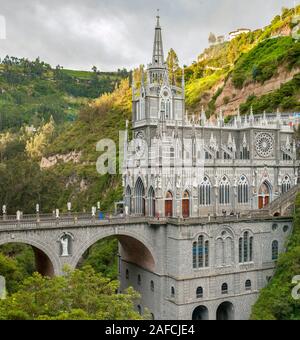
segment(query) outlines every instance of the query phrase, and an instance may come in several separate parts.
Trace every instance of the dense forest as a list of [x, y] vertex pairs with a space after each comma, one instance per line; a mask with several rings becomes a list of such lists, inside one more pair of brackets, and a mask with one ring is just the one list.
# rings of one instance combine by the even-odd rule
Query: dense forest
[[[5, 56], [0, 65], [0, 206], [6, 205], [9, 214], [15, 214], [17, 210], [27, 213], [34, 213], [37, 202], [42, 213], [51, 212], [58, 207], [61, 211], [67, 211], [67, 202], [71, 202], [73, 211], [89, 211], [99, 200], [104, 211], [112, 210], [115, 202], [122, 199], [122, 185], [120, 176], [100, 176], [96, 170], [96, 162], [99, 155], [96, 149], [96, 143], [103, 138], [110, 138], [117, 142], [119, 130], [125, 130], [125, 121], [131, 119], [131, 96], [130, 77], [134, 78], [138, 87], [143, 65], [131, 73], [124, 69], [109, 73], [99, 72], [95, 66], [91, 72], [67, 70], [60, 66], [54, 68], [39, 59], [32, 61]], [[0, 302], [0, 319], [102, 319], [141, 318], [133, 311], [133, 305], [138, 296], [132, 289], [122, 295], [116, 295], [117, 284], [117, 242], [114, 238], [103, 240], [91, 248], [85, 255], [80, 268], [73, 273], [67, 271], [65, 278], [44, 278], [34, 273], [36, 269], [32, 250], [29, 246], [12, 244], [0, 247], [0, 273], [7, 278], [8, 299]], [[214, 44], [204, 51], [192, 65], [184, 67], [185, 72], [187, 109], [191, 112], [199, 112], [203, 104], [209, 117], [214, 115], [220, 102], [224, 108], [235, 98], [225, 97], [224, 92], [228, 84], [232, 84], [234, 92], [253, 84], [263, 90], [265, 82], [277, 76], [283, 70], [296, 72], [294, 76], [270, 93], [259, 95], [252, 94], [243, 98], [240, 107], [243, 114], [249, 113], [251, 105], [257, 114], [265, 110], [299, 111], [300, 85], [300, 42], [280, 32], [293, 29], [292, 16], [294, 11], [285, 9], [281, 16], [277, 16], [268, 27], [238, 37], [229, 42]], [[299, 318], [299, 306], [285, 297], [288, 287], [283, 290], [277, 289], [277, 285], [285, 285], [286, 277], [291, 283], [290, 277], [299, 266], [299, 256], [297, 248], [297, 227], [287, 252], [279, 262], [278, 272], [270, 284], [263, 292], [253, 312], [253, 318]], [[171, 48], [167, 60], [171, 83], [181, 83], [182, 71], [175, 51]], [[75, 288], [63, 297], [59, 291], [70, 285]], [[289, 261], [295, 264], [287, 274], [281, 274]], [[285, 303], [280, 315], [273, 312]], [[299, 208], [299, 201], [295, 221], [298, 226]], [[53, 293], [50, 306], [45, 303]], [[89, 305], [83, 296], [91, 296]], [[90, 283], [86, 286], [81, 286], [84, 280]], [[271, 301], [268, 309], [266, 299]], [[123, 308], [114, 307], [123, 303]], [[79, 297], [82, 290], [86, 295]]]

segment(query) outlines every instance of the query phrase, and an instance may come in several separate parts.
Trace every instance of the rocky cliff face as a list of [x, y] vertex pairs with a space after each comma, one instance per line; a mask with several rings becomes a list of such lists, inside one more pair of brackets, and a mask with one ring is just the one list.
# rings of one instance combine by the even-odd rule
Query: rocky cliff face
[[276, 75], [269, 80], [264, 83], [254, 82], [247, 83], [242, 89], [236, 89], [233, 84], [231, 78], [228, 79], [220, 96], [217, 98], [215, 106], [216, 106], [216, 110], [223, 109], [226, 116], [234, 114], [239, 106], [247, 101], [247, 98], [252, 95], [259, 97], [270, 93], [280, 88], [281, 85], [293, 79], [294, 75], [300, 73], [300, 69], [299, 68], [288, 71], [285, 67], [281, 67], [278, 71]]
[[61, 162], [63, 163], [67, 163], [71, 162], [75, 164], [78, 164], [80, 161], [82, 154], [82, 152], [73, 152], [63, 155], [58, 154], [47, 158], [45, 157], [43, 157], [40, 164], [40, 168], [43, 169], [48, 169], [53, 167], [59, 163]]

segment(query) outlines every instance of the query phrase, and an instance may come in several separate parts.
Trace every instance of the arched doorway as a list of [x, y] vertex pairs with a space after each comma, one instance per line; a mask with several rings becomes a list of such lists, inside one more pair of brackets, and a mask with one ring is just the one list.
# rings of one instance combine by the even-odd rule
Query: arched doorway
[[217, 320], [223, 321], [234, 320], [234, 307], [232, 303], [228, 302], [224, 302], [218, 307], [216, 315]]
[[149, 216], [151, 217], [155, 217], [156, 215], [156, 206], [155, 193], [153, 188], [152, 186], [149, 190], [148, 197], [148, 202]]
[[268, 182], [264, 182], [261, 186], [259, 190], [258, 201], [258, 208], [261, 209], [262, 209], [270, 203], [271, 199], [271, 186]]
[[183, 196], [182, 203], [182, 214], [183, 218], [189, 218], [190, 216], [190, 196], [188, 191], [185, 191]]
[[192, 316], [192, 320], [209, 320], [209, 316], [207, 307], [203, 306], [198, 306], [194, 311]]
[[142, 178], [139, 178], [136, 183], [135, 190], [135, 214], [145, 216], [145, 190], [144, 185], [141, 179]]
[[165, 203], [165, 217], [173, 217], [173, 194], [170, 192], [168, 192], [166, 196]]

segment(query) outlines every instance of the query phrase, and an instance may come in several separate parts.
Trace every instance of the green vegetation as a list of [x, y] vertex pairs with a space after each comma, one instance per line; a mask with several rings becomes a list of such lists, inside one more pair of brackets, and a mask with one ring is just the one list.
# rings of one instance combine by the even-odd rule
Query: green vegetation
[[134, 311], [134, 303], [139, 299], [139, 295], [130, 288], [121, 294], [116, 294], [119, 285], [117, 281], [112, 281], [95, 272], [89, 265], [81, 270], [70, 271], [66, 270], [66, 276], [51, 278], [43, 277], [36, 273], [31, 277], [25, 279], [18, 292], [11, 295], [4, 300], [0, 300], [0, 320], [141, 320], [142, 318], [138, 313]]
[[181, 86], [182, 76], [182, 71], [180, 67], [179, 66], [179, 62], [178, 57], [176, 53], [173, 49], [171, 49], [168, 54], [167, 60], [166, 61], [168, 66], [169, 76], [170, 83], [174, 85]]
[[84, 256], [84, 258], [82, 266], [89, 265], [96, 270], [96, 272], [102, 273], [104, 277], [116, 280], [118, 277], [118, 243], [117, 239], [112, 237], [112, 238], [105, 239], [100, 241], [90, 248]]
[[32, 275], [35, 271], [34, 256], [33, 251], [30, 246], [18, 244], [8, 244], [0, 247], [0, 274], [6, 278], [6, 288], [8, 293], [12, 293], [16, 292], [19, 288], [24, 279]]
[[259, 298], [256, 304], [254, 305], [252, 313], [252, 319], [257, 320], [300, 320], [300, 300], [293, 299], [292, 295], [292, 291], [295, 286], [292, 282], [293, 278], [300, 274], [300, 195], [298, 195], [296, 202], [296, 210], [294, 218], [294, 228], [293, 233], [287, 244], [287, 252], [281, 255], [278, 262], [275, 275], [268, 286], [262, 290]]
[[244, 55], [238, 60], [232, 73], [232, 79], [235, 87], [241, 89], [244, 85], [246, 81], [257, 81], [262, 83], [267, 80], [273, 77], [280, 65], [285, 65], [288, 67], [300, 67], [300, 43], [296, 43], [291, 37], [281, 37], [267, 40], [259, 44], [248, 53]]
[[278, 108], [284, 111], [299, 112], [300, 108], [299, 95], [300, 97], [300, 74], [297, 74], [292, 80], [282, 85], [278, 90], [266, 95], [259, 97], [254, 96], [250, 96], [245, 103], [241, 105], [241, 113], [245, 114], [250, 111], [252, 105], [254, 112], [261, 112], [265, 111], [270, 112], [275, 112]]
[[[191, 66], [185, 68], [186, 90], [186, 100], [188, 109], [199, 110], [200, 106], [209, 104], [208, 110], [209, 115], [214, 114], [214, 105], [216, 98], [216, 93], [231, 78], [236, 89], [241, 89], [250, 82], [258, 82], [262, 83], [271, 78], [280, 70], [285, 68], [289, 70], [294, 69], [300, 66], [300, 42], [294, 41], [291, 37], [282, 35], [288, 35], [293, 26], [292, 21], [294, 14], [294, 9], [283, 9], [282, 15], [275, 17], [271, 24], [264, 28], [245, 34], [241, 34], [230, 42], [216, 43], [216, 36], [212, 33], [210, 34], [209, 41], [214, 44], [205, 50]], [[225, 98], [224, 105], [228, 104], [230, 98]], [[300, 6], [297, 6], [296, 11], [300, 14]]]
[[222, 70], [212, 73], [212, 74], [202, 78], [200, 78], [192, 82], [189, 82], [186, 86], [186, 102], [189, 107], [193, 107], [198, 103], [199, 99], [201, 96], [205, 96], [205, 92], [212, 89], [212, 87], [219, 83], [221, 80], [225, 78], [226, 72]]
[[[118, 132], [125, 129], [125, 121], [131, 119], [131, 91], [128, 78], [129, 74], [125, 69], [112, 73], [102, 73], [94, 66], [92, 72], [68, 70], [58, 66], [54, 69], [38, 59], [34, 61], [6, 57], [0, 65], [0, 202], [7, 205], [9, 214], [14, 214], [18, 209], [26, 213], [33, 213], [38, 202], [43, 213], [52, 212], [56, 207], [65, 212], [67, 202], [72, 202], [73, 211], [89, 211], [99, 200], [103, 211], [112, 210], [115, 202], [122, 198], [121, 176], [99, 175], [96, 170], [96, 161], [100, 155], [95, 146], [99, 140], [106, 138], [113, 139], [118, 146]], [[117, 256], [118, 248], [116, 239], [105, 239], [92, 246], [84, 257], [79, 270], [67, 273], [66, 277], [50, 279], [34, 274], [35, 269], [33, 251], [28, 247], [14, 244], [0, 247], [0, 270], [7, 278], [9, 298], [0, 302], [0, 319], [135, 319], [140, 317], [133, 310], [133, 302], [138, 296], [132, 291], [116, 296], [117, 280]], [[224, 85], [230, 78], [238, 89], [251, 81], [261, 83], [275, 75], [279, 68], [294, 69], [299, 66], [300, 45], [288, 37], [273, 37], [291, 27], [292, 10], [284, 10], [282, 17], [278, 16], [265, 29], [241, 35], [232, 41], [215, 45], [205, 50], [194, 64], [185, 68], [187, 107], [197, 110], [201, 104], [208, 104], [207, 116], [214, 115], [216, 99], [222, 94]], [[286, 260], [291, 267], [287, 275], [296, 272], [299, 251], [291, 240], [290, 252], [279, 261], [279, 270], [271, 284], [263, 293], [261, 299], [254, 308], [253, 318], [299, 318], [299, 307], [288, 300], [288, 285], [280, 266]], [[255, 112], [272, 111], [279, 109], [299, 111], [300, 79], [298, 74], [290, 81], [282, 85], [280, 89], [262, 97], [251, 96], [241, 107], [242, 114], [248, 111], [252, 105]], [[171, 83], [181, 85], [181, 71], [175, 51], [170, 50], [167, 60]], [[40, 165], [42, 159], [71, 154], [77, 155], [77, 161], [61, 161], [42, 169]], [[132, 74], [138, 89], [144, 65]], [[300, 226], [299, 198], [294, 239]], [[276, 289], [277, 276], [279, 286], [283, 281], [283, 291]], [[216, 38], [212, 33], [210, 39], [213, 44]], [[270, 310], [266, 303], [269, 297], [271, 302]], [[231, 98], [224, 98], [224, 104], [228, 103]], [[275, 313], [276, 308], [280, 311], [280, 315]]]
[[103, 93], [112, 91], [117, 83], [123, 78], [128, 76], [128, 72], [124, 70], [117, 73], [99, 73], [95, 67], [93, 72], [67, 71], [58, 66], [54, 70], [46, 63], [37, 59], [33, 61], [6, 56], [2, 61], [0, 65], [0, 131], [10, 128], [18, 129], [25, 124], [37, 127], [52, 117], [56, 123], [75, 120], [80, 109], [87, 103], [87, 99], [96, 98]]

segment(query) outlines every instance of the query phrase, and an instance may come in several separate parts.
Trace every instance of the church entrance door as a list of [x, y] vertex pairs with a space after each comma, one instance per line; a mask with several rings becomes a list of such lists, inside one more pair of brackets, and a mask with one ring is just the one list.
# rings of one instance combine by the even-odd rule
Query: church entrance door
[[259, 192], [258, 201], [258, 208], [261, 209], [262, 209], [270, 203], [271, 190], [270, 187], [269, 183], [265, 182], [264, 182], [260, 188]]
[[182, 212], [183, 218], [189, 218], [190, 216], [190, 200], [189, 193], [186, 191], [184, 194], [184, 195], [182, 203]]
[[168, 192], [165, 200], [165, 217], [173, 217], [173, 196], [171, 192]]

